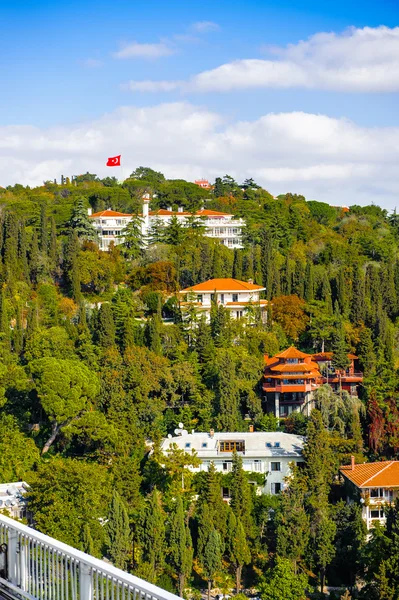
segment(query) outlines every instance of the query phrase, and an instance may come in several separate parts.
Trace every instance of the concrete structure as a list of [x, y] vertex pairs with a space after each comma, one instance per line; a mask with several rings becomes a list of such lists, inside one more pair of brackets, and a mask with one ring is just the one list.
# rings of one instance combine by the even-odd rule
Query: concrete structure
[[346, 391], [353, 396], [357, 396], [357, 390], [358, 386], [363, 380], [363, 373], [356, 369], [356, 361], [358, 361], [358, 357], [354, 354], [348, 353], [349, 365], [345, 370], [337, 370], [332, 366], [333, 352], [322, 352], [317, 354], [312, 354], [312, 359], [319, 367], [323, 384], [327, 383], [331, 386], [333, 390], [337, 392], [341, 389]]
[[391, 503], [399, 496], [399, 461], [383, 461], [371, 463], [355, 464], [355, 460], [352, 456], [351, 465], [341, 467], [340, 472], [344, 479], [345, 483], [348, 502], [360, 502], [362, 506], [362, 516], [370, 530], [377, 521], [384, 526], [386, 519], [384, 508]]
[[286, 417], [295, 412], [301, 412], [309, 416], [314, 405], [313, 400], [313, 393], [321, 385], [321, 376], [318, 365], [312, 360], [312, 356], [297, 350], [294, 346], [270, 358], [266, 354], [263, 384], [263, 389], [268, 412], [273, 412], [277, 418]]
[[[266, 483], [260, 488], [261, 493], [277, 494], [286, 486], [285, 479], [290, 473], [290, 462], [298, 464], [303, 462], [302, 454], [304, 437], [280, 432], [216, 432], [212, 430], [208, 433], [194, 432], [190, 434], [181, 429], [181, 435], [164, 439], [161, 446], [162, 452], [166, 453], [175, 443], [178, 448], [190, 453], [195, 452], [201, 461], [200, 467], [189, 467], [192, 472], [207, 471], [211, 462], [213, 462], [218, 472], [229, 473], [232, 467], [232, 455], [234, 450], [242, 457], [244, 470], [249, 472], [264, 474]], [[223, 490], [224, 498], [229, 499], [228, 490]]]
[[140, 599], [153, 600], [179, 600], [177, 596], [157, 586], [115, 567], [111, 564], [93, 557], [53, 538], [0, 514], [0, 598], [8, 598], [35, 600], [69, 600], [73, 599], [88, 600], [107, 600], [111, 599], [126, 600]]
[[201, 283], [182, 290], [179, 293], [182, 308], [186, 307], [191, 304], [195, 305], [199, 313], [204, 314], [209, 322], [212, 303], [216, 298], [217, 303], [224, 306], [230, 313], [232, 318], [236, 319], [245, 318], [250, 322], [256, 320], [256, 311], [260, 311], [260, 316], [264, 322], [267, 316], [267, 301], [260, 299], [260, 294], [265, 288], [255, 284], [251, 280], [246, 282], [231, 278], [216, 278]]
[[[206, 209], [202, 209], [193, 213], [186, 212], [181, 208], [174, 212], [171, 207], [167, 209], [149, 210], [150, 194], [144, 194], [143, 199], [143, 208], [140, 216], [142, 223], [142, 235], [148, 244], [148, 239], [151, 235], [151, 230], [157, 222], [160, 226], [167, 226], [175, 216], [183, 226], [188, 226], [190, 222], [194, 218], [205, 227], [205, 236], [220, 240], [221, 243], [230, 248], [242, 248], [242, 231], [246, 222], [242, 219], [237, 219], [231, 214]], [[117, 245], [123, 242], [122, 231], [131, 220], [133, 215], [114, 211], [110, 209], [92, 214], [89, 208], [89, 215], [98, 233], [99, 239], [99, 246], [101, 250], [108, 250], [110, 243]]]
[[10, 516], [16, 519], [22, 519], [27, 517], [25, 494], [29, 486], [26, 482], [20, 481], [19, 482], [5, 483], [0, 484], [0, 512], [8, 513]]

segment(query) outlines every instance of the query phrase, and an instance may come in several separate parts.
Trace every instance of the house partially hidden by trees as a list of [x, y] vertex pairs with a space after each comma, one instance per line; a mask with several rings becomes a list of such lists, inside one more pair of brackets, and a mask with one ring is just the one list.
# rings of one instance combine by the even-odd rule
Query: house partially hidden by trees
[[350, 465], [342, 466], [340, 472], [345, 481], [346, 493], [348, 502], [359, 502], [362, 506], [362, 516], [367, 525], [367, 529], [372, 528], [376, 522], [385, 525], [386, 521], [386, 509], [390, 505], [399, 497], [399, 461], [381, 461], [372, 463], [356, 464], [353, 456]]
[[[217, 432], [212, 429], [208, 432], [197, 432], [189, 433], [182, 428], [179, 435], [164, 439], [161, 446], [162, 452], [166, 455], [176, 449], [191, 454], [195, 454], [199, 460], [197, 465], [187, 467], [193, 472], [208, 471], [212, 462], [217, 472], [228, 474], [233, 470], [234, 455], [238, 455], [242, 460], [242, 467], [244, 471], [257, 474], [261, 476], [253, 482], [261, 493], [278, 494], [286, 485], [286, 479], [290, 474], [290, 463], [303, 464], [302, 452], [305, 439], [301, 436], [280, 432]], [[226, 486], [223, 490], [224, 499], [229, 500], [229, 490]]]
[[180, 303], [183, 309], [192, 306], [196, 308], [200, 314], [204, 314], [208, 322], [210, 320], [211, 312], [213, 306], [218, 307], [222, 306], [229, 312], [231, 317], [235, 319], [239, 319], [246, 317], [249, 322], [261, 321], [266, 322], [267, 318], [267, 309], [268, 301], [260, 298], [260, 293], [266, 289], [259, 285], [254, 284], [252, 280], [246, 282], [231, 278], [216, 278], [198, 284], [182, 290], [178, 293], [181, 299]]
[[277, 418], [284, 418], [295, 412], [301, 412], [308, 416], [315, 406], [314, 399], [314, 393], [321, 385], [329, 384], [335, 392], [345, 391], [353, 396], [357, 396], [357, 387], [363, 380], [363, 373], [356, 372], [355, 363], [357, 356], [346, 352], [340, 363], [336, 362], [336, 358], [332, 352], [327, 352], [311, 355], [300, 351], [293, 346], [272, 357], [265, 355], [265, 363], [263, 383], [267, 412], [274, 413]]

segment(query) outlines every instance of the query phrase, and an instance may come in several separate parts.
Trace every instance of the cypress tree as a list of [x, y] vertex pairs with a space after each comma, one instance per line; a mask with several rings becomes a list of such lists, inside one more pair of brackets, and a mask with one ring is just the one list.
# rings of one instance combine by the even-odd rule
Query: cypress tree
[[6, 216], [5, 221], [5, 230], [4, 253], [4, 262], [7, 280], [12, 282], [18, 274], [16, 267], [17, 267], [18, 247], [18, 224], [14, 213], [9, 212]]
[[337, 298], [341, 314], [346, 315], [348, 308], [347, 285], [345, 278], [345, 274], [343, 266], [341, 267], [338, 272], [336, 283], [337, 293]]
[[348, 357], [348, 347], [345, 338], [345, 331], [342, 324], [337, 326], [335, 330], [333, 344], [333, 353], [332, 364], [334, 368], [340, 371], [346, 370], [350, 364], [350, 361]]
[[249, 564], [251, 557], [250, 550], [247, 541], [244, 528], [240, 518], [236, 518], [232, 510], [229, 510], [227, 529], [228, 533], [228, 540], [227, 542], [229, 558], [235, 569], [236, 581], [236, 594], [240, 593], [241, 587], [242, 570], [244, 565]]
[[283, 290], [285, 295], [291, 295], [292, 291], [292, 281], [293, 275], [292, 266], [292, 262], [288, 254], [286, 257], [286, 261], [284, 271]]
[[47, 255], [48, 251], [48, 221], [47, 217], [46, 204], [42, 203], [41, 207], [40, 222], [40, 249], [43, 255]]
[[25, 225], [24, 221], [20, 221], [18, 228], [18, 257], [21, 267], [21, 272], [26, 282], [29, 278], [29, 270], [27, 252], [26, 234]]
[[359, 265], [355, 265], [353, 269], [352, 282], [352, 289], [351, 312], [351, 319], [353, 323], [358, 324], [365, 321], [365, 285], [363, 273]]
[[207, 591], [208, 600], [210, 600], [210, 595], [212, 582], [216, 574], [222, 567], [223, 545], [220, 534], [212, 525], [209, 520], [206, 507], [203, 508], [199, 522], [198, 552], [197, 553], [199, 562], [203, 570], [204, 577], [207, 581], [208, 593]]
[[152, 581], [154, 583], [162, 571], [165, 563], [166, 550], [165, 527], [165, 516], [162, 508], [162, 504], [160, 494], [155, 488], [147, 499], [143, 532], [143, 551], [145, 560], [149, 563], [151, 569]]
[[314, 299], [314, 273], [313, 264], [309, 260], [306, 265], [305, 282], [304, 299], [308, 302], [312, 302]]
[[10, 344], [10, 321], [7, 306], [5, 288], [3, 284], [0, 295], [0, 327], [1, 339], [7, 343], [5, 344]]
[[223, 277], [223, 266], [221, 252], [221, 246], [218, 242], [214, 247], [213, 249], [212, 272], [212, 277], [215, 278], [219, 278]]
[[80, 244], [77, 231], [73, 230], [69, 235], [65, 248], [64, 255], [63, 272], [72, 296], [76, 303], [79, 304], [81, 300], [81, 289], [79, 265]]
[[187, 579], [191, 575], [193, 556], [193, 549], [190, 531], [188, 526], [185, 521], [182, 498], [178, 496], [174, 504], [170, 519], [169, 545], [171, 561], [174, 568], [178, 576], [178, 587], [180, 597], [183, 597]]
[[235, 365], [233, 358], [229, 350], [225, 350], [219, 355], [217, 380], [216, 387], [216, 397], [218, 405], [218, 425], [224, 431], [235, 431], [239, 430], [240, 420], [240, 398], [236, 380]]
[[325, 270], [322, 282], [321, 291], [321, 300], [325, 302], [326, 310], [327, 314], [333, 314], [332, 297], [332, 293], [330, 280]]
[[34, 231], [31, 243], [29, 255], [29, 263], [30, 279], [33, 284], [38, 283], [39, 278], [40, 266], [40, 262], [38, 240], [37, 233], [38, 232]]
[[261, 246], [257, 244], [257, 245], [253, 246], [253, 276], [248, 275], [247, 279], [252, 278], [257, 285], [262, 285], [262, 255]]
[[300, 298], [304, 298], [304, 289], [305, 275], [304, 268], [301, 261], [297, 260], [295, 264], [295, 270], [293, 274], [293, 282], [292, 287], [293, 293], [300, 297]]
[[97, 334], [99, 345], [103, 348], [109, 348], [115, 345], [115, 325], [112, 311], [111, 307], [109, 303], [103, 303], [98, 313], [97, 330]]
[[147, 321], [145, 332], [146, 344], [149, 349], [156, 354], [160, 355], [162, 353], [161, 334], [160, 336], [162, 326], [161, 321], [158, 315], [154, 313]]
[[222, 197], [224, 194], [224, 188], [222, 180], [219, 176], [215, 179], [214, 190], [213, 188], [213, 193], [215, 197]]
[[267, 229], [263, 229], [261, 233], [261, 256], [262, 278], [262, 283], [265, 288], [266, 299], [270, 300], [272, 298], [273, 286], [273, 248], [272, 239], [270, 233]]
[[53, 273], [57, 270], [57, 236], [55, 220], [52, 215], [50, 222], [50, 233], [49, 254], [50, 268]]
[[243, 276], [243, 267], [242, 250], [236, 248], [234, 251], [233, 271], [232, 275], [234, 279], [242, 280]]
[[360, 330], [359, 339], [359, 343], [357, 348], [357, 352], [359, 359], [360, 367], [364, 373], [366, 377], [370, 376], [374, 372], [376, 365], [376, 355], [374, 350], [374, 346], [372, 338], [372, 331], [368, 328], [365, 327]]
[[242, 457], [237, 454], [237, 452], [234, 452], [232, 458], [232, 467], [230, 489], [230, 505], [232, 510], [237, 518], [240, 519], [248, 535], [250, 535], [253, 527], [252, 512], [252, 501], [250, 485], [242, 466]]
[[[257, 279], [255, 279], [254, 272], [254, 260], [253, 256], [252, 249], [244, 256], [243, 263], [243, 275], [245, 280], [247, 281], [250, 279], [254, 280], [258, 283]], [[399, 269], [398, 268], [398, 272], [399, 274]], [[399, 275], [398, 276], [398, 281], [399, 279]]]
[[95, 548], [94, 543], [88, 523], [85, 523], [83, 527], [82, 536], [82, 540], [81, 547], [82, 551], [92, 556], [95, 556]]
[[112, 563], [118, 568], [125, 569], [128, 562], [128, 555], [131, 549], [131, 534], [127, 510], [119, 494], [114, 490], [106, 526], [106, 531], [108, 539], [107, 544], [107, 553]]

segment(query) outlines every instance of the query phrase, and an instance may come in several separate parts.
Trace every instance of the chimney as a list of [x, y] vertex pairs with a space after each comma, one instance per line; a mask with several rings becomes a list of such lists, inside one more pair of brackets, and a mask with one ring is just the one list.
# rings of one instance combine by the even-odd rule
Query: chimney
[[251, 279], [248, 279], [248, 283], [251, 284], [253, 284], [253, 279], [249, 278]]
[[88, 216], [91, 216], [92, 214], [92, 209], [90, 206], [87, 210], [88, 214]]
[[172, 206], [168, 206], [167, 209], [168, 211], [172, 212]]
[[178, 213], [183, 213], [183, 207], [179, 206], [178, 209]]
[[143, 218], [146, 220], [148, 220], [149, 212], [149, 206], [150, 198], [149, 194], [145, 194], [142, 196], [143, 204], [142, 210], [143, 212]]
[[351, 469], [352, 471], [355, 470], [355, 458], [352, 454], [351, 459]]
[[252, 433], [254, 432], [254, 426], [255, 425], [251, 424], [249, 426], [249, 432]]
[[212, 428], [209, 433], [210, 438], [213, 438], [214, 436], [214, 429]]

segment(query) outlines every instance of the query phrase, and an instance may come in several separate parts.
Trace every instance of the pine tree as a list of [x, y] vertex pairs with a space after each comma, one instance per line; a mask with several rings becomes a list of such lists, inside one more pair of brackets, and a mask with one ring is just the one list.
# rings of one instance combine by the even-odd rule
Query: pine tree
[[75, 232], [80, 240], [97, 241], [97, 233], [88, 215], [85, 198], [83, 196], [79, 196], [76, 200], [74, 205], [69, 223], [69, 227]]
[[112, 309], [109, 303], [103, 303], [98, 313], [97, 331], [97, 335], [99, 344], [102, 348], [109, 348], [115, 345], [115, 325], [113, 316]]
[[173, 215], [168, 223], [164, 229], [163, 234], [163, 242], [173, 246], [177, 246], [181, 244], [185, 241], [186, 237], [186, 231], [184, 226], [176, 215]]
[[151, 227], [148, 233], [148, 241], [150, 245], [153, 245], [164, 242], [165, 231], [165, 227], [163, 223], [159, 217], [157, 217], [151, 221]]
[[183, 597], [187, 579], [191, 575], [193, 556], [193, 549], [190, 531], [188, 526], [185, 521], [182, 498], [178, 496], [174, 504], [170, 519], [169, 543], [170, 555], [172, 564], [178, 576], [179, 597]]
[[357, 348], [357, 353], [359, 360], [360, 367], [364, 373], [366, 377], [370, 376], [375, 370], [377, 358], [374, 350], [374, 346], [372, 338], [372, 333], [370, 329], [364, 327], [360, 330], [359, 337], [359, 342]]
[[127, 509], [118, 493], [114, 490], [109, 512], [106, 527], [107, 539], [107, 552], [111, 561], [117, 568], [126, 569], [128, 561], [128, 555], [131, 549], [131, 534]]
[[225, 193], [224, 188], [222, 181], [223, 180], [219, 177], [218, 176], [215, 180], [214, 189], [213, 191], [215, 198], [224, 196]]
[[88, 523], [85, 523], [83, 527], [81, 547], [82, 551], [92, 556], [95, 556], [95, 548], [94, 543]]
[[239, 430], [240, 418], [240, 398], [236, 381], [235, 364], [231, 352], [227, 350], [220, 353], [218, 363], [218, 370], [216, 388], [216, 395], [218, 407], [218, 424], [222, 431], [235, 431]]
[[123, 238], [122, 246], [125, 257], [129, 259], [134, 259], [140, 256], [143, 250], [144, 244], [142, 229], [142, 218], [133, 216], [125, 228], [121, 231], [121, 235]]
[[209, 522], [205, 522], [206, 512], [205, 510], [199, 524], [198, 557], [198, 559], [203, 571], [204, 577], [207, 581], [208, 592], [207, 595], [209, 600], [211, 591], [212, 582], [216, 574], [222, 567], [223, 546], [220, 534], [215, 528], [209, 526]]

